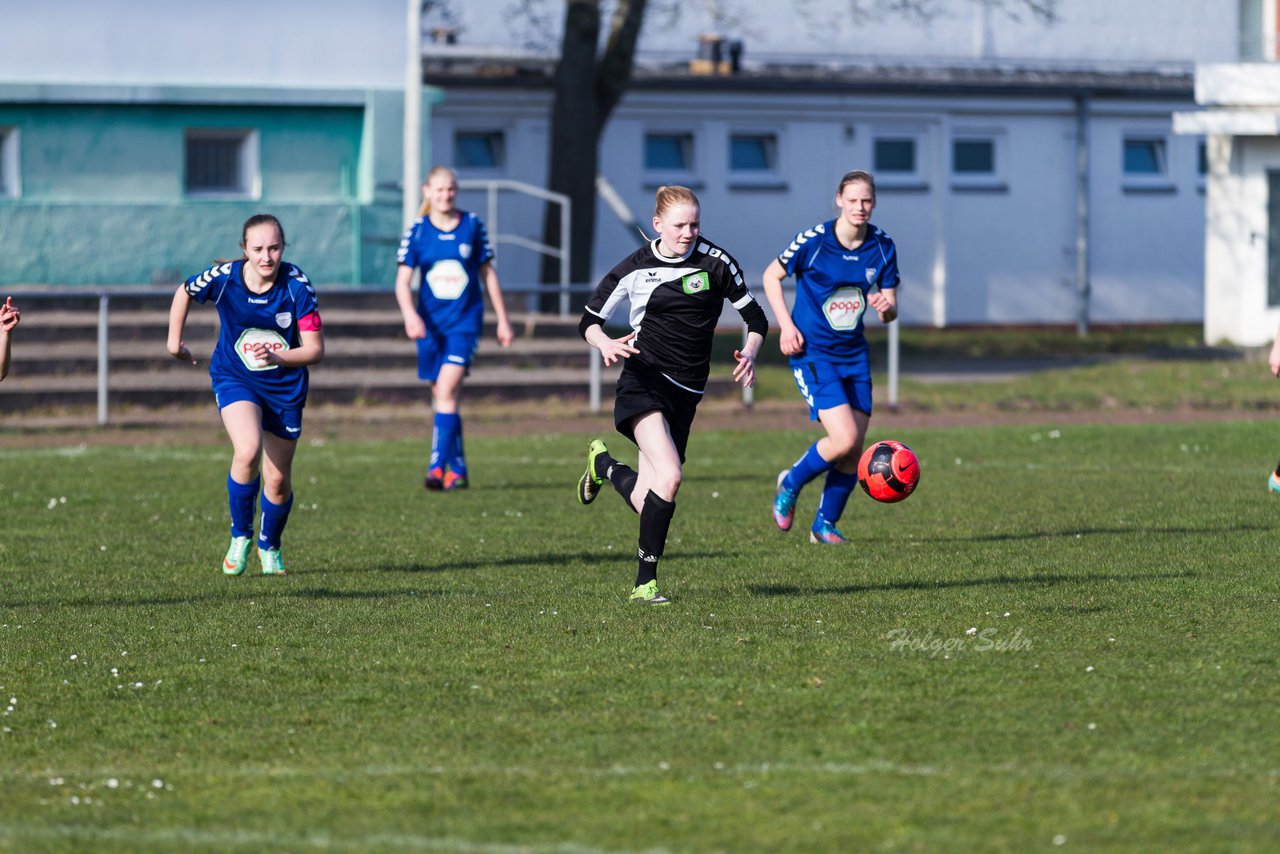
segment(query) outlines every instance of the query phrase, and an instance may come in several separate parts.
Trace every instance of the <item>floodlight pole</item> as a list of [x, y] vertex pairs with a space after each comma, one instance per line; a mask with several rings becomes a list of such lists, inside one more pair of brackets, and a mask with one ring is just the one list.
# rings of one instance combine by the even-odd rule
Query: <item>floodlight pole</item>
[[422, 88], [421, 0], [407, 0], [407, 49], [405, 69], [402, 188], [403, 192], [403, 225], [407, 228], [416, 218], [420, 203], [419, 192], [422, 170]]

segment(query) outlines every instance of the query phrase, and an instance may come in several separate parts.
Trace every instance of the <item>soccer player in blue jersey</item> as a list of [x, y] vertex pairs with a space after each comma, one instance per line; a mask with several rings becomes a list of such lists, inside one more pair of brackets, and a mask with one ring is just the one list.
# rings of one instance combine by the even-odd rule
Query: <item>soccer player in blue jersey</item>
[[188, 279], [175, 293], [169, 316], [168, 351], [174, 358], [196, 364], [182, 337], [191, 302], [216, 304], [221, 328], [209, 365], [215, 399], [234, 451], [227, 482], [231, 520], [231, 542], [221, 567], [227, 576], [244, 573], [253, 539], [255, 504], [261, 487], [261, 527], [257, 542], [261, 571], [268, 575], [285, 575], [280, 539], [293, 503], [291, 468], [302, 425], [302, 413], [308, 390], [308, 366], [318, 363], [324, 355], [322, 328], [314, 287], [300, 268], [281, 260], [286, 238], [276, 217], [264, 213], [248, 218], [242, 230], [243, 259], [216, 265]]
[[6, 297], [5, 301], [0, 307], [0, 380], [4, 379], [8, 373], [11, 357], [12, 338], [10, 333], [20, 324], [21, 316], [19, 309], [12, 305], [12, 297]]
[[[734, 354], [733, 379], [747, 388], [755, 383], [755, 360], [768, 329], [767, 316], [746, 287], [740, 266], [726, 251], [700, 235], [700, 204], [691, 189], [666, 185], [657, 191], [653, 225], [658, 237], [624, 258], [603, 278], [586, 304], [579, 329], [585, 341], [599, 351], [606, 366], [622, 360], [614, 408], [615, 429], [638, 446], [638, 463], [634, 470], [613, 457], [599, 438], [589, 442], [586, 468], [576, 488], [580, 504], [591, 504], [607, 479], [628, 507], [639, 515], [637, 578], [629, 602], [645, 605], [668, 605], [670, 600], [658, 592], [657, 571], [674, 513], [691, 426], [709, 376], [715, 332], [726, 300], [737, 310], [748, 328], [747, 341]], [[602, 325], [625, 298], [632, 332], [612, 339]]]
[[[453, 171], [440, 165], [431, 170], [423, 186], [424, 204], [419, 218], [407, 229], [399, 248], [395, 294], [403, 316], [406, 335], [417, 343], [419, 379], [431, 382], [434, 417], [432, 446], [424, 486], [430, 490], [453, 490], [469, 486], [459, 402], [461, 386], [472, 361], [482, 329], [484, 308], [481, 281], [496, 314], [496, 336], [500, 346], [509, 347], [513, 338], [485, 225], [475, 214], [456, 209], [457, 183]], [[416, 300], [412, 291], [413, 270], [421, 270], [421, 284]]]
[[[827, 433], [777, 478], [773, 515], [778, 528], [787, 532], [792, 526], [800, 489], [820, 475], [826, 475], [823, 493], [810, 531], [812, 543], [843, 544], [848, 542], [836, 525], [857, 482], [857, 467], [872, 410], [872, 385], [863, 315], [869, 305], [885, 324], [897, 318], [898, 263], [894, 242], [869, 220], [877, 199], [873, 177], [865, 171], [851, 171], [841, 178], [836, 196], [837, 218], [799, 232], [784, 251], [772, 261], [763, 274], [763, 288], [780, 326], [780, 349], [788, 358], [798, 388], [809, 407], [811, 419], [819, 421]], [[796, 277], [795, 306], [788, 310], [781, 284], [787, 276]]]

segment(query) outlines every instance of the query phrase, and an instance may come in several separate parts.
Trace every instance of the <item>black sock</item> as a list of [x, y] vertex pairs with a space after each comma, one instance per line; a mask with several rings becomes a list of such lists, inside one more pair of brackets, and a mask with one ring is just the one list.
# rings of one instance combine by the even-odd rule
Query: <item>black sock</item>
[[675, 503], [667, 501], [656, 495], [653, 491], [648, 491], [640, 516], [637, 586], [656, 579], [658, 562], [663, 554], [670, 524], [675, 510]]
[[1280, 477], [1280, 464], [1278, 464], [1275, 470], [1277, 477]]
[[637, 472], [624, 464], [610, 458], [610, 465], [605, 467], [604, 476], [608, 478], [616, 490], [631, 509], [636, 512], [635, 508], [630, 501], [638, 476]]

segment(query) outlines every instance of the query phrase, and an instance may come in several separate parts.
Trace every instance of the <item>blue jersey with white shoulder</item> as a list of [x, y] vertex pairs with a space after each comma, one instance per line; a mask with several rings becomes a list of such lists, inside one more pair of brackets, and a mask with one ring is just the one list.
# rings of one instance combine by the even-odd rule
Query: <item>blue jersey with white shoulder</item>
[[481, 219], [471, 212], [459, 211], [460, 220], [452, 230], [444, 231], [433, 225], [427, 216], [419, 218], [406, 231], [398, 252], [398, 263], [420, 269], [422, 284], [419, 290], [418, 311], [431, 335], [465, 334], [480, 335], [483, 322], [483, 299], [480, 280], [480, 268], [494, 258], [485, 227]]
[[787, 273], [796, 279], [796, 297], [791, 312], [793, 321], [806, 340], [804, 353], [792, 360], [816, 358], [831, 362], [850, 362], [862, 359], [867, 349], [863, 318], [867, 305], [866, 296], [872, 288], [890, 289], [898, 286], [900, 280], [894, 242], [877, 227], [868, 222], [864, 242], [855, 249], [846, 249], [835, 237], [835, 219], [798, 233], [778, 258]]
[[299, 320], [317, 312], [318, 306], [313, 286], [303, 271], [289, 263], [282, 261], [276, 280], [266, 292], [259, 294], [251, 292], [243, 281], [244, 260], [216, 265], [186, 280], [184, 290], [197, 303], [213, 302], [217, 306], [221, 327], [210, 363], [210, 373], [216, 391], [220, 382], [237, 382], [247, 384], [269, 395], [283, 406], [303, 407], [307, 393], [309, 378], [307, 367], [291, 367], [258, 363], [248, 352], [253, 344], [264, 343], [274, 350], [282, 351], [300, 346]]

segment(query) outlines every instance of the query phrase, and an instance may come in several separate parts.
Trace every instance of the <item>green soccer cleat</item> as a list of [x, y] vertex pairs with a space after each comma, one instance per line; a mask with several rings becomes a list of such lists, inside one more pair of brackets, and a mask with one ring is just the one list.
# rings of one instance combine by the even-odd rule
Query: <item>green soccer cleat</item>
[[279, 548], [267, 549], [263, 549], [259, 548], [258, 553], [263, 575], [277, 575], [282, 576], [287, 574], [283, 562], [281, 550]]
[[603, 441], [597, 438], [590, 441], [588, 447], [586, 470], [578, 482], [577, 493], [580, 504], [587, 505], [593, 502], [598, 495], [604, 479], [596, 474], [595, 463], [597, 458], [602, 454], [607, 453], [607, 448]]
[[223, 573], [230, 576], [237, 576], [242, 574], [246, 568], [252, 541], [250, 537], [233, 537], [225, 556], [222, 566]]
[[1268, 487], [1271, 493], [1280, 493], [1280, 479], [1275, 472], [1272, 472], [1268, 479]]
[[644, 605], [670, 605], [670, 600], [658, 593], [656, 580], [652, 580], [644, 584], [635, 587], [629, 598], [630, 603]]

